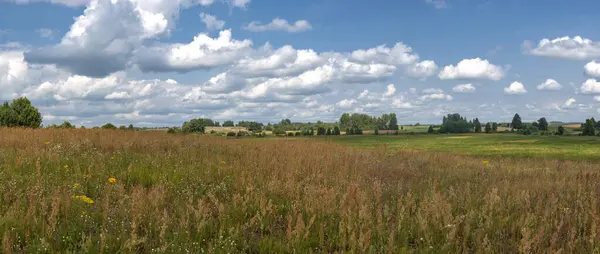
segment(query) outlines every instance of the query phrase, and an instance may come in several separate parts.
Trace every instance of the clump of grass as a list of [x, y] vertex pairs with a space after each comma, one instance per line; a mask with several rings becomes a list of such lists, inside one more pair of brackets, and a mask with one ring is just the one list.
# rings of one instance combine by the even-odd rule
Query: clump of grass
[[566, 252], [586, 253], [599, 251], [600, 195], [598, 163], [535, 159], [481, 158], [411, 151], [397, 152], [382, 146], [371, 150], [359, 150], [316, 140], [260, 140], [229, 139], [206, 136], [182, 136], [156, 132], [123, 132], [104, 130], [48, 130], [0, 129], [0, 233], [3, 252], [176, 252], [261, 252], [352, 252], [399, 253], [411, 251], [440, 252]]

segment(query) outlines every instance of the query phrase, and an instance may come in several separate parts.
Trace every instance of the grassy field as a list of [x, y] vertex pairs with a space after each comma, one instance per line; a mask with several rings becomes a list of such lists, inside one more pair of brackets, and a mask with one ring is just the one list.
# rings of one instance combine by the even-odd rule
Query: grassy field
[[[479, 150], [496, 144], [463, 137], [432, 136], [418, 141], [419, 137], [390, 136], [382, 137], [340, 137], [339, 141], [373, 149], [359, 149], [318, 138], [229, 139], [221, 137], [192, 135], [169, 135], [165, 133], [99, 130], [23, 129], [0, 129], [0, 224], [1, 252], [6, 253], [164, 253], [331, 253], [338, 252], [361, 253], [455, 253], [459, 252], [480, 253], [591, 253], [600, 251], [600, 181], [599, 164], [591, 161], [566, 161], [540, 158], [476, 157], [455, 154], [391, 149], [394, 145], [380, 146], [376, 144], [389, 143], [418, 147], [418, 143], [452, 144], [455, 150], [474, 150], [473, 154], [486, 155]], [[486, 138], [502, 142], [518, 139], [522, 142], [497, 144], [506, 148], [538, 144], [521, 140], [534, 139], [492, 135]], [[581, 152], [586, 143], [575, 139], [545, 140], [567, 149], [568, 142], [579, 142], [570, 148]], [[467, 144], [483, 143], [470, 149]]]
[[529, 136], [514, 134], [472, 134], [468, 135], [410, 135], [388, 136], [372, 136], [368, 135], [358, 136], [343, 136], [332, 140], [340, 143], [362, 148], [371, 148], [379, 146], [385, 146], [391, 149], [402, 150], [411, 150], [454, 153], [455, 154], [488, 156], [537, 157], [555, 159], [582, 160], [600, 160], [600, 138], [594, 137], [566, 136], [539, 136], [533, 135]]

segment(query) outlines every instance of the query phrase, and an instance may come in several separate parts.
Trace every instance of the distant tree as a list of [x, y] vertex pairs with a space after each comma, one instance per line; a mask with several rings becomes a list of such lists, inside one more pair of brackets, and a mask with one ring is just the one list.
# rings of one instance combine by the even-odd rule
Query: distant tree
[[326, 135], [332, 135], [333, 133], [331, 128], [327, 128]]
[[397, 118], [395, 113], [391, 113], [390, 116], [390, 120], [388, 126], [388, 130], [398, 130]]
[[548, 125], [549, 125], [545, 117], [540, 118], [538, 121], [537, 120], [539, 130], [546, 131], [548, 131]]
[[373, 135], [374, 134], [375, 135], [379, 135], [379, 131], [377, 127], [376, 129], [375, 127]]
[[326, 129], [323, 127], [318, 127], [317, 130], [317, 135], [322, 136], [320, 135], [325, 135], [326, 133]]
[[584, 136], [595, 136], [595, 123], [593, 118], [589, 119], [586, 119], [586, 121], [583, 126], [581, 135]]
[[480, 122], [477, 117], [473, 120], [474, 130], [477, 133], [481, 133], [482, 129], [482, 127]]
[[117, 128], [116, 126], [111, 123], [107, 123], [102, 126], [100, 127], [103, 129], [111, 129], [116, 130]]
[[131, 124], [130, 123], [127, 129], [133, 131], [134, 130], [134, 126]]
[[400, 130], [404, 130], [404, 126], [400, 126]]
[[491, 122], [487, 122], [485, 126], [485, 133], [489, 133], [492, 132], [492, 124], [489, 123]]
[[557, 134], [560, 135], [564, 135], [565, 131], [565, 128], [563, 126], [559, 126], [557, 130]]
[[340, 116], [340, 121], [339, 121], [341, 129], [342, 128], [349, 128], [351, 127], [350, 116], [348, 113], [343, 113], [341, 117]]
[[414, 126], [420, 126], [420, 123], [417, 122]]
[[428, 128], [427, 133], [434, 133], [433, 125], [430, 125]]
[[173, 128], [169, 128], [167, 131], [167, 133], [172, 134], [174, 134], [175, 133], [175, 129]]
[[511, 123], [511, 127], [515, 129], [523, 129], [524, 127], [521, 118], [518, 113], [516, 113], [513, 118]]
[[122, 125], [120, 125], [119, 128], [121, 130], [125, 130], [128, 128], [126, 126]]
[[86, 127], [82, 125], [81, 127], [80, 125], [80, 129], [86, 129]]
[[[240, 121], [237, 126], [244, 127], [248, 129], [248, 131], [261, 131], [263, 128], [264, 124], [252, 121]], [[287, 128], [286, 128], [281, 128], [279, 129], [288, 130]]]
[[466, 118], [461, 117], [459, 113], [456, 113], [452, 114], [448, 114], [447, 116], [443, 117], [442, 125], [439, 131], [441, 133], [467, 133], [473, 131], [473, 124], [467, 121]]
[[214, 124], [213, 120], [207, 119], [199, 118], [197, 119], [191, 119], [190, 121], [186, 122], [183, 123], [181, 130], [186, 133], [204, 133], [205, 131], [205, 127], [208, 126], [213, 126]]
[[280, 125], [292, 125], [291, 120], [289, 119], [283, 119], [282, 121], [281, 119]]
[[341, 133], [340, 128], [337, 126], [335, 126], [333, 130], [333, 135], [340, 135]]
[[60, 125], [57, 127], [61, 128], [65, 128], [68, 129], [75, 128], [75, 126], [70, 123], [71, 122], [65, 121]]
[[20, 127], [39, 128], [41, 125], [42, 117], [37, 108], [34, 107], [29, 100], [25, 97], [19, 97], [21, 98], [14, 99], [10, 105], [6, 101], [0, 108], [0, 126], [11, 127]]
[[226, 120], [228, 121], [223, 122], [222, 126], [225, 127], [232, 127], [234, 126], [234, 122], [230, 120]]
[[496, 132], [498, 127], [498, 124], [495, 122], [493, 122], [492, 125], [492, 132]]

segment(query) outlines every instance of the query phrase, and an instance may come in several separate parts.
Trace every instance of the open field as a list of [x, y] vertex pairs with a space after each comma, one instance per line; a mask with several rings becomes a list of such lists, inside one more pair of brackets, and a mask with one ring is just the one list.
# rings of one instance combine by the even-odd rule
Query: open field
[[[474, 154], [483, 155], [489, 152], [477, 136], [431, 136], [430, 140], [409, 136], [361, 137], [339, 137], [340, 141], [374, 149], [358, 149], [316, 138], [230, 139], [221, 137], [190, 135], [170, 135], [160, 132], [139, 132], [100, 130], [24, 129], [0, 129], [0, 222], [1, 252], [100, 253], [190, 252], [235, 253], [331, 253], [335, 252], [382, 253], [426, 252], [527, 253], [588, 253], [600, 251], [600, 176], [598, 163], [586, 161], [565, 161], [536, 158], [478, 157], [440, 153], [389, 149], [403, 146], [405, 140], [412, 139], [410, 146], [424, 143], [454, 146], [453, 150], [475, 150]], [[492, 135], [486, 138], [498, 141], [500, 147], [537, 145], [552, 141], [530, 137], [519, 138]], [[582, 146], [589, 149], [581, 139], [554, 140], [557, 147], [574, 142], [571, 148]], [[385, 141], [396, 141], [386, 147], [376, 145]]]
[[249, 130], [245, 127], [217, 127], [207, 126], [209, 127], [205, 127], [205, 132], [208, 133], [214, 132], [221, 133], [235, 132], [237, 133], [239, 131], [247, 131]]
[[526, 157], [535, 157], [555, 159], [582, 160], [595, 160], [600, 161], [600, 138], [596, 137], [564, 136], [540, 136], [532, 135], [528, 136], [515, 134], [468, 134], [464, 135], [410, 135], [388, 136], [344, 136], [331, 140], [341, 143], [362, 148], [371, 148], [384, 145], [390, 149], [438, 152], [444, 152], [467, 155]]

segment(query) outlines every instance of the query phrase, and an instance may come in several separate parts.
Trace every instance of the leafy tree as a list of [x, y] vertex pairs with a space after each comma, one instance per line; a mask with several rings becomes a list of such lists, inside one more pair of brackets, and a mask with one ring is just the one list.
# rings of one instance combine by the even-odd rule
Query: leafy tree
[[485, 126], [485, 133], [489, 133], [492, 132], [492, 126], [488, 121]]
[[454, 114], [448, 114], [447, 116], [443, 117], [442, 125], [440, 129], [440, 133], [467, 133], [472, 131], [473, 129], [473, 124], [467, 121], [466, 118], [461, 117], [460, 114], [456, 113]]
[[340, 128], [337, 126], [335, 126], [333, 130], [333, 135], [340, 135], [341, 133]]
[[388, 126], [388, 130], [398, 130], [398, 124], [397, 118], [395, 113], [391, 113], [390, 116], [391, 118]]
[[0, 108], [0, 126], [13, 127], [19, 126], [20, 127], [39, 128], [41, 125], [42, 117], [37, 108], [34, 107], [29, 100], [25, 96], [20, 98], [14, 99], [10, 105], [6, 101]]
[[167, 133], [172, 134], [174, 134], [175, 133], [175, 129], [173, 128], [169, 128], [167, 131]]
[[434, 133], [434, 130], [432, 125], [431, 124], [428, 128], [427, 133]]
[[593, 118], [589, 119], [586, 119], [586, 121], [584, 125], [583, 126], [581, 135], [584, 136], [595, 136], [595, 123]]
[[117, 128], [116, 126], [111, 123], [107, 123], [102, 126], [100, 127], [103, 129], [111, 129], [116, 130]]
[[493, 122], [492, 125], [492, 130], [493, 132], [497, 132], [498, 124], [495, 122]]
[[523, 129], [524, 127], [521, 118], [518, 113], [516, 113], [513, 118], [511, 124], [512, 128], [517, 129]]
[[326, 135], [332, 135], [333, 133], [331, 128], [327, 128]]
[[129, 124], [128, 129], [129, 130], [133, 131], [134, 130], [134, 126], [131, 124]]
[[226, 120], [228, 121], [223, 122], [222, 126], [225, 127], [232, 127], [234, 126], [234, 122], [230, 120]]
[[473, 121], [474, 129], [476, 133], [481, 133], [482, 129], [482, 127], [480, 121], [476, 117]]
[[71, 122], [65, 121], [60, 125], [57, 127], [61, 128], [65, 128], [69, 129], [74, 128], [76, 127], [70, 123]]
[[118, 129], [122, 130], [126, 130], [128, 128], [126, 126], [122, 125], [118, 127], [120, 128]]
[[186, 133], [204, 133], [205, 131], [205, 127], [214, 125], [214, 123], [209, 119], [197, 118], [199, 119], [192, 119], [188, 122], [184, 122], [182, 126], [182, 131]]
[[317, 130], [317, 135], [322, 136], [320, 135], [325, 135], [326, 133], [326, 129], [323, 127], [318, 127]]
[[545, 117], [540, 118], [537, 122], [538, 122], [538, 126], [539, 130], [546, 131], [548, 131], [548, 125], [549, 125]]
[[282, 121], [281, 119], [280, 125], [285, 125], [283, 126], [288, 125], [292, 125], [292, 124], [290, 119], [283, 119]]
[[[261, 131], [264, 125], [264, 124], [252, 121], [240, 121], [239, 123], [238, 121], [238, 126], [247, 128], [250, 131]], [[284, 128], [282, 128], [280, 129], [286, 130], [288, 130]]]
[[565, 132], [565, 128], [563, 126], [559, 126], [557, 130], [557, 134], [559, 135], [563, 135]]
[[375, 128], [374, 131], [374, 135], [379, 135], [379, 131], [378, 128]]
[[347, 113], [343, 113], [341, 117], [340, 116], [340, 121], [339, 121], [341, 129], [342, 128], [349, 128], [351, 125], [350, 119], [350, 115]]

